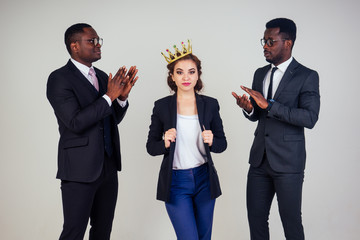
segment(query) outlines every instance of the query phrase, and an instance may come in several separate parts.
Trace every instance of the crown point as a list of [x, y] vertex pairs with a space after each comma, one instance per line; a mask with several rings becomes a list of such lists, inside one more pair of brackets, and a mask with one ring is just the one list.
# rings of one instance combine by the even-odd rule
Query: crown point
[[175, 53], [174, 54], [168, 49], [166, 49], [166, 53], [167, 52], [169, 56], [168, 57], [163, 54], [163, 55], [165, 58], [165, 59], [169, 64], [187, 55], [192, 53], [192, 48], [190, 40], [188, 38], [188, 44], [187, 48], [184, 44], [184, 42], [181, 42], [182, 48], [181, 52], [176, 46], [177, 45], [173, 45], [174, 49], [175, 49]]

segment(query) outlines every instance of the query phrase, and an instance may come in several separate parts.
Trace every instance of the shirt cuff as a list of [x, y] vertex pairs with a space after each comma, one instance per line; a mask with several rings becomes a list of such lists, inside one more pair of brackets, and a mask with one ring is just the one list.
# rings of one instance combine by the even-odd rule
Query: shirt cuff
[[121, 100], [117, 98], [118, 99], [116, 99], [119, 104], [122, 108], [126, 107], [127, 101], [127, 99], [124, 101]]
[[[118, 99], [116, 99], [119, 104], [122, 108], [126, 107], [127, 101], [127, 99], [124, 101], [121, 100], [117, 98]], [[105, 99], [110, 107], [112, 106], [112, 103], [110, 97], [105, 94], [101, 97], [103, 97]]]
[[110, 107], [112, 106], [112, 103], [110, 97], [105, 94], [101, 97], [103, 97], [105, 99]]
[[245, 110], [243, 108], [243, 112], [248, 116], [252, 116], [254, 112], [254, 107], [250, 113], [249, 113]]

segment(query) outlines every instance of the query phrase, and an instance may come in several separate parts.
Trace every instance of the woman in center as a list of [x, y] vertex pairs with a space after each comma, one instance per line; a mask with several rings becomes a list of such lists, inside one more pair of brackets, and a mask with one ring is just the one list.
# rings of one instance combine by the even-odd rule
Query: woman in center
[[182, 52], [175, 47], [175, 54], [169, 53], [169, 57], [164, 55], [167, 64], [168, 72], [167, 83], [174, 94], [157, 100], [154, 105], [146, 147], [149, 154], [153, 156], [163, 155], [163, 160], [160, 168], [157, 191], [157, 199], [165, 202], [165, 206], [176, 233], [178, 240], [210, 240], [211, 237], [215, 200], [221, 193], [218, 176], [210, 152], [219, 153], [226, 149], [227, 144], [219, 111], [218, 100], [198, 93], [204, 87], [201, 78], [201, 62], [192, 52], [190, 41], [187, 48], [182, 42]]

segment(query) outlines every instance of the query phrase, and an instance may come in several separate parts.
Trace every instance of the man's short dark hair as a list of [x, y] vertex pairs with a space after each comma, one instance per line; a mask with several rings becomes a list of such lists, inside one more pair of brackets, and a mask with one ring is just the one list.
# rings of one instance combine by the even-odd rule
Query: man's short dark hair
[[92, 28], [89, 24], [83, 23], [78, 23], [69, 27], [66, 31], [64, 37], [65, 43], [67, 50], [71, 56], [71, 49], [70, 44], [73, 42], [75, 42], [76, 35], [79, 33], [83, 33], [85, 31], [82, 29], [87, 28]]
[[292, 40], [294, 46], [294, 43], [296, 39], [296, 30], [297, 32], [296, 24], [292, 20], [285, 18], [277, 18], [272, 20], [270, 20], [266, 25], [266, 27], [267, 29], [272, 28], [280, 28], [279, 33], [282, 34], [283, 34], [284, 38]]

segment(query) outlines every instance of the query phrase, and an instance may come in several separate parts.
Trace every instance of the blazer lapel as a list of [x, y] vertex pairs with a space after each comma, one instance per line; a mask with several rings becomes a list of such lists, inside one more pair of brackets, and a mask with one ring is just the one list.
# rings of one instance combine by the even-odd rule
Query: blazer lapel
[[172, 95], [170, 102], [169, 109], [169, 113], [171, 117], [170, 120], [171, 118], [171, 126], [172, 128], [176, 128], [177, 120], [177, 94], [175, 93], [176, 94]]
[[[177, 95], [176, 93], [171, 97], [168, 111], [170, 115], [171, 127], [176, 129], [177, 119]], [[174, 150], [175, 152], [175, 146], [176, 142], [171, 142], [170, 147], [171, 156], [173, 156]], [[172, 166], [172, 161], [171, 159], [171, 163], [168, 164], [171, 164], [171, 168]]]
[[[104, 95], [106, 93], [107, 89], [107, 84], [106, 86], [107, 82], [106, 79], [100, 78], [102, 77], [98, 74], [96, 74], [96, 75], [98, 79], [99, 87], [99, 91], [100, 95]], [[100, 71], [98, 69], [94, 68], [96, 73], [96, 71]]]
[[98, 93], [96, 89], [94, 87], [89, 81], [71, 61], [72, 60], [69, 60], [67, 65], [71, 71], [72, 71], [75, 76], [79, 81], [82, 84], [90, 91], [95, 94], [98, 95]]
[[198, 113], [200, 127], [202, 132], [203, 128], [202, 124], [203, 125], [205, 125], [205, 128], [208, 129], [209, 129], [209, 126], [207, 126], [204, 120], [204, 103], [201, 97], [196, 93], [195, 92], [196, 101], [196, 105]]
[[292, 78], [292, 77], [296, 70], [299, 65], [299, 64], [294, 58], [293, 60], [288, 67], [282, 78], [276, 91], [274, 96], [274, 100], [276, 100], [281, 92], [288, 83]]
[[264, 96], [263, 88], [264, 80], [266, 75], [269, 71], [271, 67], [271, 65], [268, 65], [263, 68], [261, 74], [260, 72], [258, 79], [257, 77], [255, 84], [254, 82], [255, 86], [254, 85], [253, 89], [259, 92]]

